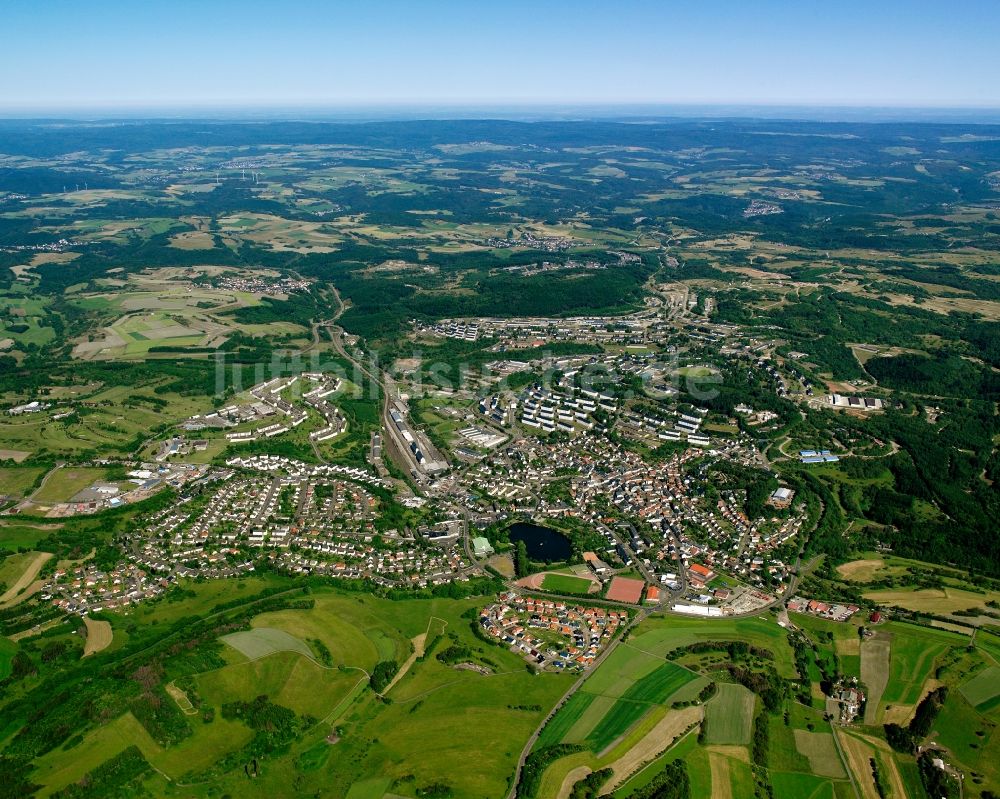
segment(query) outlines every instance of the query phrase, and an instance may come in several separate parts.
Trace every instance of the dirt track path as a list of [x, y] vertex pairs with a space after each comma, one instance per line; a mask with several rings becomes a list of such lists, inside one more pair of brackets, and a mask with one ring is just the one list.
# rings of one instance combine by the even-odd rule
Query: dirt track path
[[47, 472], [35, 490], [26, 499], [33, 501], [36, 496], [43, 490], [49, 480], [62, 466], [57, 465]]
[[570, 770], [564, 778], [557, 795], [556, 799], [569, 799], [573, 788], [576, 782], [584, 778], [590, 774], [592, 770], [587, 766], [580, 766]]
[[870, 765], [871, 748], [859, 739], [831, 725], [835, 740], [838, 744], [856, 792], [864, 799], [879, 799]]
[[0, 598], [0, 609], [5, 609], [19, 602], [34, 593], [40, 585], [33, 591], [22, 593], [35, 579], [47, 561], [54, 556], [50, 553], [42, 553], [37, 555], [14, 584]]
[[447, 622], [436, 617], [431, 617], [428, 622], [427, 630], [423, 633], [417, 636], [412, 639], [413, 647], [413, 651], [409, 657], [403, 664], [386, 688], [382, 691], [381, 695], [386, 696], [394, 686], [408, 671], [418, 657], [422, 657], [424, 653], [427, 637], [432, 623], [436, 620], [441, 622], [446, 626]]

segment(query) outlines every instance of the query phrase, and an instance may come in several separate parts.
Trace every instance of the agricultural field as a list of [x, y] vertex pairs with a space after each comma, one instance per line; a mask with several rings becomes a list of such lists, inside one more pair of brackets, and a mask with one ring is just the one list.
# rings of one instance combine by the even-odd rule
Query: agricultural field
[[[492, 746], [486, 763], [450, 777], [457, 795], [496, 795], [501, 792], [519, 746], [568, 683], [561, 675], [530, 676], [517, 657], [496, 646], [485, 646], [472, 635], [463, 613], [475, 604], [450, 600], [387, 600], [328, 591], [315, 592], [315, 608], [271, 611], [255, 616], [252, 629], [224, 635], [223, 649], [207, 648], [196, 662], [219, 663], [217, 655], [227, 653], [221, 663], [190, 675], [182, 667], [165, 697], [188, 722], [192, 732], [178, 744], [166, 748], [151, 737], [144, 724], [130, 712], [86, 733], [79, 744], [41, 757], [35, 776], [48, 792], [78, 778], [134, 742], [150, 762], [173, 782], [201, 773], [195, 795], [210, 795], [219, 788], [247, 792], [241, 761], [231, 774], [214, 766], [249, 743], [252, 733], [242, 722], [226, 717], [225, 707], [266, 695], [271, 702], [289, 709], [306, 725], [289, 752], [262, 768], [252, 790], [266, 796], [294, 780], [301, 785], [337, 785], [342, 794], [365, 796], [378, 789], [404, 795], [440, 777], [442, 764], [458, 757], [469, 761], [485, 740]], [[468, 646], [494, 665], [485, 673], [457, 670], [435, 658], [417, 659], [391, 691], [392, 703], [383, 703], [368, 690], [368, 673], [379, 660], [402, 659], [410, 653], [410, 639], [425, 633]], [[330, 665], [323, 664], [309, 638], [323, 643]], [[167, 623], [170, 614], [157, 613], [144, 623]], [[127, 632], [134, 623], [127, 615], [114, 623]], [[524, 709], [509, 710], [513, 695]], [[96, 663], [108, 655], [98, 652], [88, 658]], [[337, 729], [334, 743], [323, 740]], [[212, 708], [211, 721], [199, 719]], [[212, 601], [210, 596], [198, 596], [196, 602]]]
[[[41, 412], [23, 416], [0, 418], [0, 446], [25, 452], [37, 458], [78, 458], [95, 452], [114, 453], [129, 452], [155, 430], [166, 429], [194, 413], [203, 412], [212, 406], [209, 397], [180, 393], [180, 386], [172, 383], [170, 377], [153, 374], [141, 374], [139, 385], [120, 385], [106, 386], [100, 383], [89, 383], [73, 386], [72, 399]], [[32, 467], [26, 465], [12, 474], [14, 487], [23, 486]], [[68, 411], [68, 415], [58, 419], [53, 417]]]
[[87, 656], [95, 654], [108, 648], [113, 643], [113, 629], [108, 621], [86, 617], [83, 619], [86, 632], [86, 641], [83, 656]]
[[0, 583], [7, 585], [16, 580], [23, 572], [28, 564], [33, 561], [37, 553], [29, 552], [21, 553], [5, 554], [0, 562]]
[[[995, 696], [973, 706], [965, 694], [963, 685], [959, 690], [952, 689], [939, 715], [935, 721], [932, 733], [934, 740], [946, 747], [967, 774], [973, 785], [992, 785], [1000, 778], [1000, 734], [997, 729], [1000, 724], [1000, 714]], [[986, 693], [982, 690], [980, 694], [973, 693], [973, 698]]]
[[813, 733], [801, 730], [794, 730], [796, 750], [808, 759], [810, 768], [813, 774], [840, 779], [845, 779], [847, 775], [835, 745], [832, 734], [827, 732], [821, 732]]
[[[108, 322], [105, 326], [94, 330], [75, 344], [72, 355], [83, 360], [131, 359], [148, 358], [167, 352], [204, 357], [204, 353], [216, 350], [235, 334], [254, 336], [276, 336], [302, 348], [307, 343], [305, 327], [290, 322], [240, 323], [235, 316], [242, 309], [259, 308], [265, 299], [287, 301], [287, 295], [277, 291], [252, 291], [213, 287], [211, 280], [233, 280], [241, 276], [249, 277], [249, 273], [210, 267], [199, 267], [186, 270], [167, 268], [154, 272], [134, 274], [98, 293], [74, 292], [71, 299], [76, 306]], [[266, 271], [252, 274], [255, 280], [274, 280], [278, 274]]]
[[0, 679], [5, 679], [11, 674], [11, 662], [17, 650], [17, 644], [4, 638], [0, 638]]
[[990, 623], [989, 615], [1000, 602], [1000, 591], [977, 584], [968, 572], [958, 568], [938, 566], [912, 559], [873, 553], [860, 553], [861, 557], [837, 566], [836, 571], [839, 577], [862, 588], [864, 598], [887, 607], [894, 607], [961, 620], [977, 618], [976, 624]]
[[894, 622], [878, 629], [873, 637], [861, 642], [860, 677], [868, 692], [868, 700], [865, 711], [865, 722], [870, 725], [878, 723], [907, 723], [915, 706], [931, 686], [935, 685], [935, 673], [946, 675], [951, 670], [947, 668], [967, 644], [969, 638], [958, 633]]
[[289, 708], [301, 715], [311, 715], [322, 720], [333, 713], [354, 688], [367, 679], [362, 670], [327, 668], [313, 661], [310, 655], [285, 650], [256, 657], [247, 662], [230, 664], [219, 669], [197, 675], [195, 679], [196, 691], [201, 700], [217, 707], [233, 701], [249, 701], [265, 693], [273, 702]]
[[706, 704], [705, 721], [707, 732], [706, 739], [710, 744], [727, 745], [748, 745], [750, 741], [754, 714], [755, 700], [754, 694], [741, 685], [725, 683], [719, 686], [717, 694]]
[[892, 638], [889, 667], [889, 680], [882, 697], [883, 702], [897, 706], [914, 705], [921, 697], [926, 680], [932, 676], [937, 661], [950, 650], [963, 647], [968, 644], [968, 638], [959, 634], [925, 628], [907, 624], [893, 623], [886, 627]]
[[[578, 769], [617, 768], [617, 784], [635, 788], [654, 778], [658, 765], [672, 760], [671, 741], [684, 750], [691, 780], [713, 791], [723, 782], [733, 797], [752, 794], [748, 749], [757, 702], [752, 692], [732, 682], [721, 682], [702, 708], [698, 696], [711, 679], [672, 661], [663, 662], [661, 653], [701, 640], [706, 621], [654, 616], [642, 624], [624, 645], [619, 646], [545, 726], [534, 750], [539, 751], [558, 743], [583, 745], [586, 751], [559, 760], [544, 773], [538, 797], [555, 797]], [[768, 627], [751, 625], [750, 639], [788, 647], [783, 638], [771, 633]], [[692, 729], [703, 728], [704, 744], [690, 751], [695, 736]], [[725, 640], [735, 628], [724, 625], [710, 640]], [[674, 729], [673, 735], [658, 737], [655, 730]], [[734, 640], [746, 640], [747, 630]]]
[[22, 549], [32, 549], [41, 541], [47, 538], [62, 527], [61, 523], [45, 523], [18, 521], [6, 519], [0, 519], [0, 548], [6, 551], [14, 551]]
[[739, 641], [770, 650], [775, 656], [774, 666], [782, 677], [796, 677], [794, 661], [787, 645], [787, 633], [770, 617], [756, 617], [738, 620], [728, 619], [709, 620], [693, 618], [654, 617], [631, 639], [632, 647], [661, 657], [676, 648], [703, 641], [716, 640]]
[[[810, 799], [832, 799], [843, 794], [837, 793], [834, 784], [811, 775], [799, 773], [775, 772], [772, 778], [776, 796], [803, 797]], [[730, 793], [731, 797], [737, 795]]]
[[[495, 775], [504, 772], [502, 744], [515, 734], [525, 741], [542, 714], [533, 710], [510, 710], [511, 689], [526, 709], [554, 702], [569, 682], [559, 675], [531, 678], [508, 652], [473, 639], [462, 616], [476, 601], [381, 600], [367, 596], [315, 591], [312, 608], [269, 611], [254, 616], [251, 628], [219, 637], [223, 662], [179, 679], [164, 689], [179, 713], [190, 719], [194, 733], [177, 746], [163, 747], [130, 712], [88, 733], [75, 748], [42, 756], [36, 773], [46, 792], [79, 778], [133, 741], [155, 767], [175, 781], [205, 769], [252, 740], [244, 724], [218, 715], [222, 706], [263, 696], [301, 717], [319, 719], [285, 757], [271, 763], [254, 782], [271, 790], [289, 778], [308, 784], [330, 780], [348, 795], [408, 796], [461, 751], [457, 743], [416, 756], [407, 753], [408, 730], [420, 729], [424, 741], [452, 739], [443, 732], [470, 723], [468, 736], [481, 736], [484, 723], [503, 727], [490, 735], [496, 751], [489, 771], [465, 774], [452, 783], [465, 795], [505, 790]], [[585, 751], [556, 762], [544, 773], [538, 797], [556, 796], [580, 772], [605, 766], [613, 771], [609, 788], [622, 797], [682, 753], [692, 782], [713, 795], [750, 796], [754, 782], [749, 756], [752, 722], [761, 705], [744, 686], [722, 681], [703, 708], [695, 700], [709, 679], [660, 654], [691, 643], [728, 638], [771, 648], [778, 668], [788, 644], [767, 619], [722, 622], [653, 616], [622, 643], [544, 729], [537, 749], [562, 742], [582, 744]], [[903, 781], [907, 765], [875, 738], [840, 735], [845, 762], [818, 713], [790, 701], [787, 720], [771, 716], [772, 764], [768, 778], [776, 791], [806, 791], [795, 795], [848, 798], [847, 770], [876, 757], [890, 780]], [[990, 705], [990, 672], [967, 665], [940, 673], [962, 675], [962, 691], [948, 701], [935, 730], [966, 768], [991, 780], [992, 723], [965, 699], [966, 694]], [[942, 664], [959, 635], [893, 622], [878, 628], [891, 638], [889, 689], [894, 679], [922, 687], [930, 670]], [[389, 694], [389, 706], [368, 698], [366, 673], [379, 661], [411, 659], [413, 639], [447, 639], [454, 634], [467, 646], [480, 649], [489, 674], [457, 670], [433, 658], [417, 658]], [[128, 615], [115, 619], [115, 652], [140, 625], [162, 624], [234, 599], [222, 583], [192, 584], [190, 597], [179, 603], [151, 606], [143, 621]], [[856, 627], [796, 616], [813, 636], [831, 630], [835, 649], [858, 637]], [[235, 791], [243, 778], [212, 771], [210, 784]], [[352, 752], [362, 765], [346, 775], [338, 765], [340, 751]], [[274, 578], [242, 581], [238, 595], [250, 597]], [[929, 664], [913, 658], [917, 648], [930, 645], [935, 655]], [[319, 663], [319, 648], [310, 641], [321, 642], [330, 660]], [[215, 708], [214, 721], [198, 720], [208, 707]], [[332, 726], [338, 730], [336, 744], [323, 739]], [[702, 724], [707, 731], [704, 743], [694, 741]], [[376, 736], [378, 747], [357, 745]]]
[[[834, 734], [843, 754], [843, 759], [862, 797], [866, 799], [879, 799], [879, 789], [876, 783], [871, 765], [872, 759], [876, 762], [884, 784], [895, 795], [905, 796], [918, 795], [905, 783], [906, 766], [913, 763], [896, 755], [882, 739], [859, 733], [836, 730]], [[917, 785], [913, 786], [917, 791], [923, 791], [918, 778]]]
[[77, 346], [75, 352], [80, 357], [118, 357], [139, 356], [148, 354], [151, 347], [167, 345], [180, 348], [206, 346], [209, 339], [208, 331], [187, 326], [170, 315], [152, 312], [146, 314], [124, 317], [114, 323], [108, 330], [104, 339]]
[[51, 556], [49, 553], [29, 552], [5, 555], [0, 560], [0, 607], [5, 606], [7, 602], [12, 602], [35, 578], [42, 567]]
[[[883, 720], [906, 724], [929, 686], [951, 685], [955, 695], [950, 695], [929, 737], [944, 743], [967, 772], [986, 785], [995, 779], [989, 754], [1000, 739], [994, 734], [998, 709], [993, 685], [995, 666], [987, 653], [967, 651], [962, 635], [896, 622], [878, 626], [874, 638], [860, 639], [857, 624], [842, 624], [794, 613], [792, 617], [829, 657], [856, 659], [869, 695], [871, 718], [845, 730], [830, 726], [822, 707], [804, 705], [791, 695], [782, 704], [782, 712], [768, 713], [753, 692], [716, 671], [659, 692], [654, 687], [677, 679], [653, 661], [659, 651], [709, 640], [724, 641], [730, 636], [758, 647], [770, 643], [776, 668], [790, 644], [761, 623], [745, 629], [722, 621], [711, 638], [701, 634], [706, 621], [654, 616], [642, 623], [555, 715], [539, 736], [535, 752], [559, 743], [583, 745], [584, 750], [555, 761], [544, 773], [537, 797], [557, 797], [579, 775], [620, 762], [625, 746], [641, 750], [641, 733], [672, 718], [713, 677], [721, 680], [702, 708], [696, 703], [686, 709], [698, 711], [693, 732], [641, 759], [642, 767], [614, 785], [618, 797], [649, 783], [668, 763], [681, 756], [686, 764], [690, 781], [708, 796], [750, 797], [754, 791], [750, 767], [755, 718], [766, 718], [770, 737], [768, 779], [777, 796], [809, 796], [845, 799], [854, 796], [853, 779], [862, 796], [879, 799], [868, 762], [875, 759], [885, 782], [901, 798], [912, 795], [912, 760], [890, 749], [881, 734]], [[676, 669], [718, 668], [720, 662], [709, 653], [686, 655], [666, 664]], [[643, 716], [627, 711], [622, 700], [644, 693], [658, 702]], [[607, 728], [612, 724], [620, 731], [617, 740]]]
[[31, 491], [45, 472], [44, 469], [32, 467], [0, 467], [0, 484], [3, 492], [9, 496], [22, 497]]
[[1000, 591], [978, 592], [949, 587], [939, 589], [916, 589], [869, 591], [864, 594], [865, 598], [886, 606], [903, 608], [915, 611], [945, 615], [960, 611], [986, 611], [988, 602], [1000, 602]]
[[[5, 120], [0, 126], [0, 780], [11, 795], [92, 795], [123, 757], [143, 757], [151, 768], [105, 795], [203, 799], [287, 795], [387, 799], [581, 799], [574, 785], [595, 769], [611, 772], [597, 792], [627, 799], [682, 761], [694, 798], [921, 799], [923, 787], [909, 744], [938, 746], [962, 774], [965, 799], [977, 799], [1000, 786], [1000, 590], [998, 452], [1000, 125], [648, 118], [643, 125], [604, 121], [146, 121], [125, 125]], [[626, 607], [601, 587], [617, 577], [661, 586], [662, 603], [633, 603], [606, 650], [576, 634], [565, 653], [530, 632], [558, 622], [520, 619], [499, 636], [479, 614], [507, 590], [543, 590], [607, 609]], [[347, 424], [329, 440], [310, 437], [327, 424], [313, 407], [295, 428], [237, 443], [226, 438], [278, 417], [259, 407], [233, 427], [190, 417], [257, 402], [249, 388], [269, 378], [327, 371], [348, 377], [329, 398]], [[571, 533], [568, 566], [515, 581], [533, 569], [503, 535], [511, 520], [532, 517]], [[159, 494], [115, 508], [62, 507], [102, 481], [129, 490], [128, 471], [160, 470]], [[384, 417], [396, 404], [445, 456], [444, 468], [413, 462]], [[570, 424], [530, 427], [533, 386], [572, 393]], [[783, 610], [789, 594], [860, 607], [847, 624]], [[703, 590], [736, 615], [698, 616], [666, 610]], [[692, 558], [720, 572], [706, 587], [668, 588]], [[479, 528], [497, 548], [496, 575], [468, 555], [468, 534]], [[868, 700], [862, 717], [841, 725], [838, 715], [855, 677]], [[488, 451], [457, 434], [480, 421], [507, 438]], [[362, 468], [333, 480], [296, 477], [321, 464]], [[928, 696], [941, 711], [918, 734], [908, 728]], [[592, 371], [599, 372], [600, 410], [579, 401]], [[830, 449], [840, 460], [813, 464], [797, 450]], [[494, 396], [510, 414], [481, 415]], [[879, 401], [846, 406], [828, 393]], [[581, 562], [591, 550], [608, 565]]]
[[287, 651], [296, 652], [307, 657], [313, 656], [309, 648], [305, 643], [284, 631], [262, 627], [258, 627], [251, 630], [238, 632], [222, 637], [223, 642], [240, 652], [250, 660], [254, 660], [274, 653]]
[[899, 576], [907, 573], [906, 567], [901, 565], [893, 566], [890, 561], [882, 557], [866, 557], [839, 565], [836, 569], [837, 573], [846, 581], [864, 583], [890, 576]]
[[962, 694], [969, 703], [978, 709], [984, 711], [992, 709], [998, 702], [994, 701], [1000, 696], [1000, 667], [990, 666], [962, 685], [960, 689]]
[[874, 725], [879, 717], [880, 704], [890, 677], [890, 659], [892, 652], [892, 636], [879, 631], [869, 640], [862, 642], [860, 649], [860, 666], [859, 675], [862, 683], [868, 690], [865, 712], [865, 722]]
[[[673, 664], [665, 663], [644, 675], [626, 687], [621, 683], [609, 687], [597, 696], [590, 709], [603, 711], [599, 717], [595, 712], [587, 713], [569, 730], [564, 740], [570, 742], [583, 742], [595, 753], [602, 754], [616, 741], [625, 734], [655, 706], [664, 704], [684, 686], [697, 678], [695, 674]], [[600, 690], [600, 686], [588, 686], [582, 689], [586, 692]]]

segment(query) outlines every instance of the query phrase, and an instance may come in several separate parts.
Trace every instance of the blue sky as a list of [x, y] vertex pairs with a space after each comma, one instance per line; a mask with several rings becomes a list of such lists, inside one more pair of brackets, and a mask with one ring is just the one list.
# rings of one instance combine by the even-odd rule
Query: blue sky
[[551, 0], [326, 0], [238, 0], [5, 0], [0, 3], [0, 108], [30, 108], [195, 106], [439, 104], [606, 104], [613, 103], [944, 106], [1000, 107], [1000, 3], [995, 0], [794, 0], [608, 0], [604, 2]]

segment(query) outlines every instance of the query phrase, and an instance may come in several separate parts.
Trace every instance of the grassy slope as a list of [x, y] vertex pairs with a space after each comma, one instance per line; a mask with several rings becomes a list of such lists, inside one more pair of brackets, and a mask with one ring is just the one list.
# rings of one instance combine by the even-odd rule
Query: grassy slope
[[[458, 796], [502, 796], [521, 746], [568, 684], [570, 677], [552, 674], [532, 676], [519, 656], [477, 640], [462, 613], [478, 601], [410, 600], [397, 602], [327, 590], [315, 592], [316, 609], [272, 612], [256, 617], [254, 626], [277, 628], [303, 638], [320, 638], [330, 649], [336, 666], [327, 670], [299, 653], [281, 652], [250, 661], [227, 647], [229, 665], [195, 677], [204, 706], [216, 708], [214, 721], [204, 725], [198, 716], [189, 716], [195, 734], [169, 750], [160, 750], [128, 714], [90, 732], [78, 746], [49, 753], [39, 763], [42, 781], [54, 788], [76, 779], [135, 741], [155, 766], [177, 780], [188, 771], [206, 769], [248, 741], [251, 732], [239, 722], [226, 722], [217, 711], [224, 702], [267, 694], [272, 701], [319, 720], [285, 755], [261, 762], [261, 776], [249, 786], [241, 769], [183, 789], [183, 796], [235, 795], [248, 796], [282, 795], [292, 783], [307, 794], [320, 790], [333, 795], [366, 794], [376, 780], [388, 784], [405, 777], [392, 792], [410, 797], [417, 788], [446, 778]], [[367, 688], [367, 670], [380, 659], [402, 659], [410, 653], [410, 639], [426, 630], [431, 615], [447, 621], [446, 632], [496, 665], [492, 675], [453, 669], [433, 657], [416, 663], [392, 690], [392, 703], [382, 703]], [[234, 598], [218, 588], [237, 582], [194, 585], [194, 596], [180, 602], [146, 606], [138, 611], [149, 625], [209, 610], [214, 603]], [[322, 742], [335, 724], [343, 736], [333, 749]], [[242, 595], [259, 591], [264, 579], [243, 580]], [[168, 785], [166, 795], [181, 795]]]

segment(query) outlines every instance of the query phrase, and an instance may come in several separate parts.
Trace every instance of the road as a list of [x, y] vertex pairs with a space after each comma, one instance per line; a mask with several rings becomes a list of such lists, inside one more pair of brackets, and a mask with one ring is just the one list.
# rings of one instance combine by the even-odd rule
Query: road
[[45, 487], [48, 482], [57, 471], [65, 466], [65, 462], [58, 462], [50, 471], [46, 473], [42, 480], [27, 499], [32, 501], [36, 501], [35, 498]]
[[[505, 799], [514, 799], [524, 763], [545, 726], [557, 712], [622, 641], [624, 633], [608, 645], [589, 668], [578, 678], [541, 722], [527, 742], [520, 755], [513, 778], [512, 786]], [[728, 619], [758, 616], [772, 607], [783, 606], [787, 598], [793, 594], [797, 586], [802, 553], [800, 548], [793, 575], [786, 590], [772, 602], [745, 613], [724, 618]], [[666, 614], [671, 612], [660, 608], [642, 608], [626, 628], [628, 632], [654, 613]], [[521, 588], [517, 589], [523, 593], [576, 602], [581, 601], [581, 597], [555, 594], [548, 592], [535, 592]], [[586, 603], [624, 608], [635, 609], [634, 605], [606, 600], [597, 600], [587, 598]], [[806, 567], [811, 567], [815, 562], [815, 557]]]
[[[368, 385], [358, 385], [363, 392], [370, 390], [374, 396], [381, 396], [382, 401], [381, 414], [381, 423], [383, 430], [383, 451], [404, 474], [409, 474], [416, 464], [411, 464], [404, 453], [408, 453], [408, 448], [390, 417], [391, 404], [395, 389], [390, 377], [376, 368], [368, 365], [347, 350], [344, 344], [344, 329], [337, 324], [346, 307], [335, 286], [331, 288], [338, 307], [334, 315], [328, 320], [316, 323], [316, 328], [325, 327], [329, 330], [333, 347], [338, 354], [354, 366], [358, 373], [370, 381]], [[396, 480], [397, 485], [409, 494], [409, 487], [406, 483]]]
[[[333, 291], [339, 308], [332, 319], [318, 323], [313, 329], [314, 341], [318, 335], [318, 328], [325, 325], [330, 331], [334, 349], [371, 381], [371, 388], [380, 390], [382, 398], [381, 422], [383, 429], [383, 446], [398, 467], [409, 473], [413, 467], [405, 454], [408, 450], [389, 414], [395, 392], [391, 379], [387, 374], [374, 372], [346, 349], [343, 340], [343, 329], [335, 323], [345, 309], [339, 293], [334, 287]], [[647, 618], [654, 611], [669, 613], [664, 606], [654, 608], [641, 608], [622, 634], [609, 644], [588, 669], [579, 676], [541, 722], [525, 744], [519, 756], [507, 798], [514, 799], [524, 763], [545, 726], [586, 680], [611, 654], [629, 631]], [[793, 593], [797, 585], [802, 553], [801, 547], [796, 560], [794, 573], [785, 592], [772, 602], [740, 616], [755, 616], [775, 606], [784, 606], [785, 599]], [[614, 537], [632, 560], [635, 566], [650, 584], [657, 584], [649, 570], [624, 539], [615, 530], [611, 530]], [[455, 506], [464, 517], [463, 547], [474, 569], [481, 567], [479, 563], [472, 555], [470, 543], [470, 527], [468, 513]], [[606, 600], [586, 599], [588, 603], [635, 609], [635, 606]], [[545, 592], [543, 596], [570, 601], [580, 601], [580, 597], [558, 595]], [[683, 564], [678, 563], [678, 574], [686, 590], [686, 580]], [[686, 297], [678, 309], [682, 315], [687, 312]], [[535, 593], [520, 589], [524, 593]]]
[[841, 762], [849, 776], [852, 788], [855, 795], [856, 799], [862, 799], [863, 793], [859, 787], [858, 780], [852, 769], [843, 749], [834, 721], [831, 719], [829, 723], [832, 737], [835, 743], [836, 749]]
[[620, 635], [613, 640], [595, 660], [591, 667], [584, 671], [580, 676], [564, 694], [536, 729], [521, 751], [506, 799], [514, 799], [522, 770], [526, 760], [544, 727], [558, 711], [583, 684], [593, 671], [610, 656], [611, 652], [621, 643], [627, 632], [637, 625], [649, 615], [649, 610], [642, 609]]
[[[644, 562], [640, 559], [631, 546], [630, 542], [620, 535], [616, 529], [608, 527], [603, 528], [607, 530], [626, 553], [632, 564], [642, 575], [647, 582], [654, 585], [659, 583]], [[633, 533], [636, 532], [634, 526], [629, 523], [629, 526]]]

